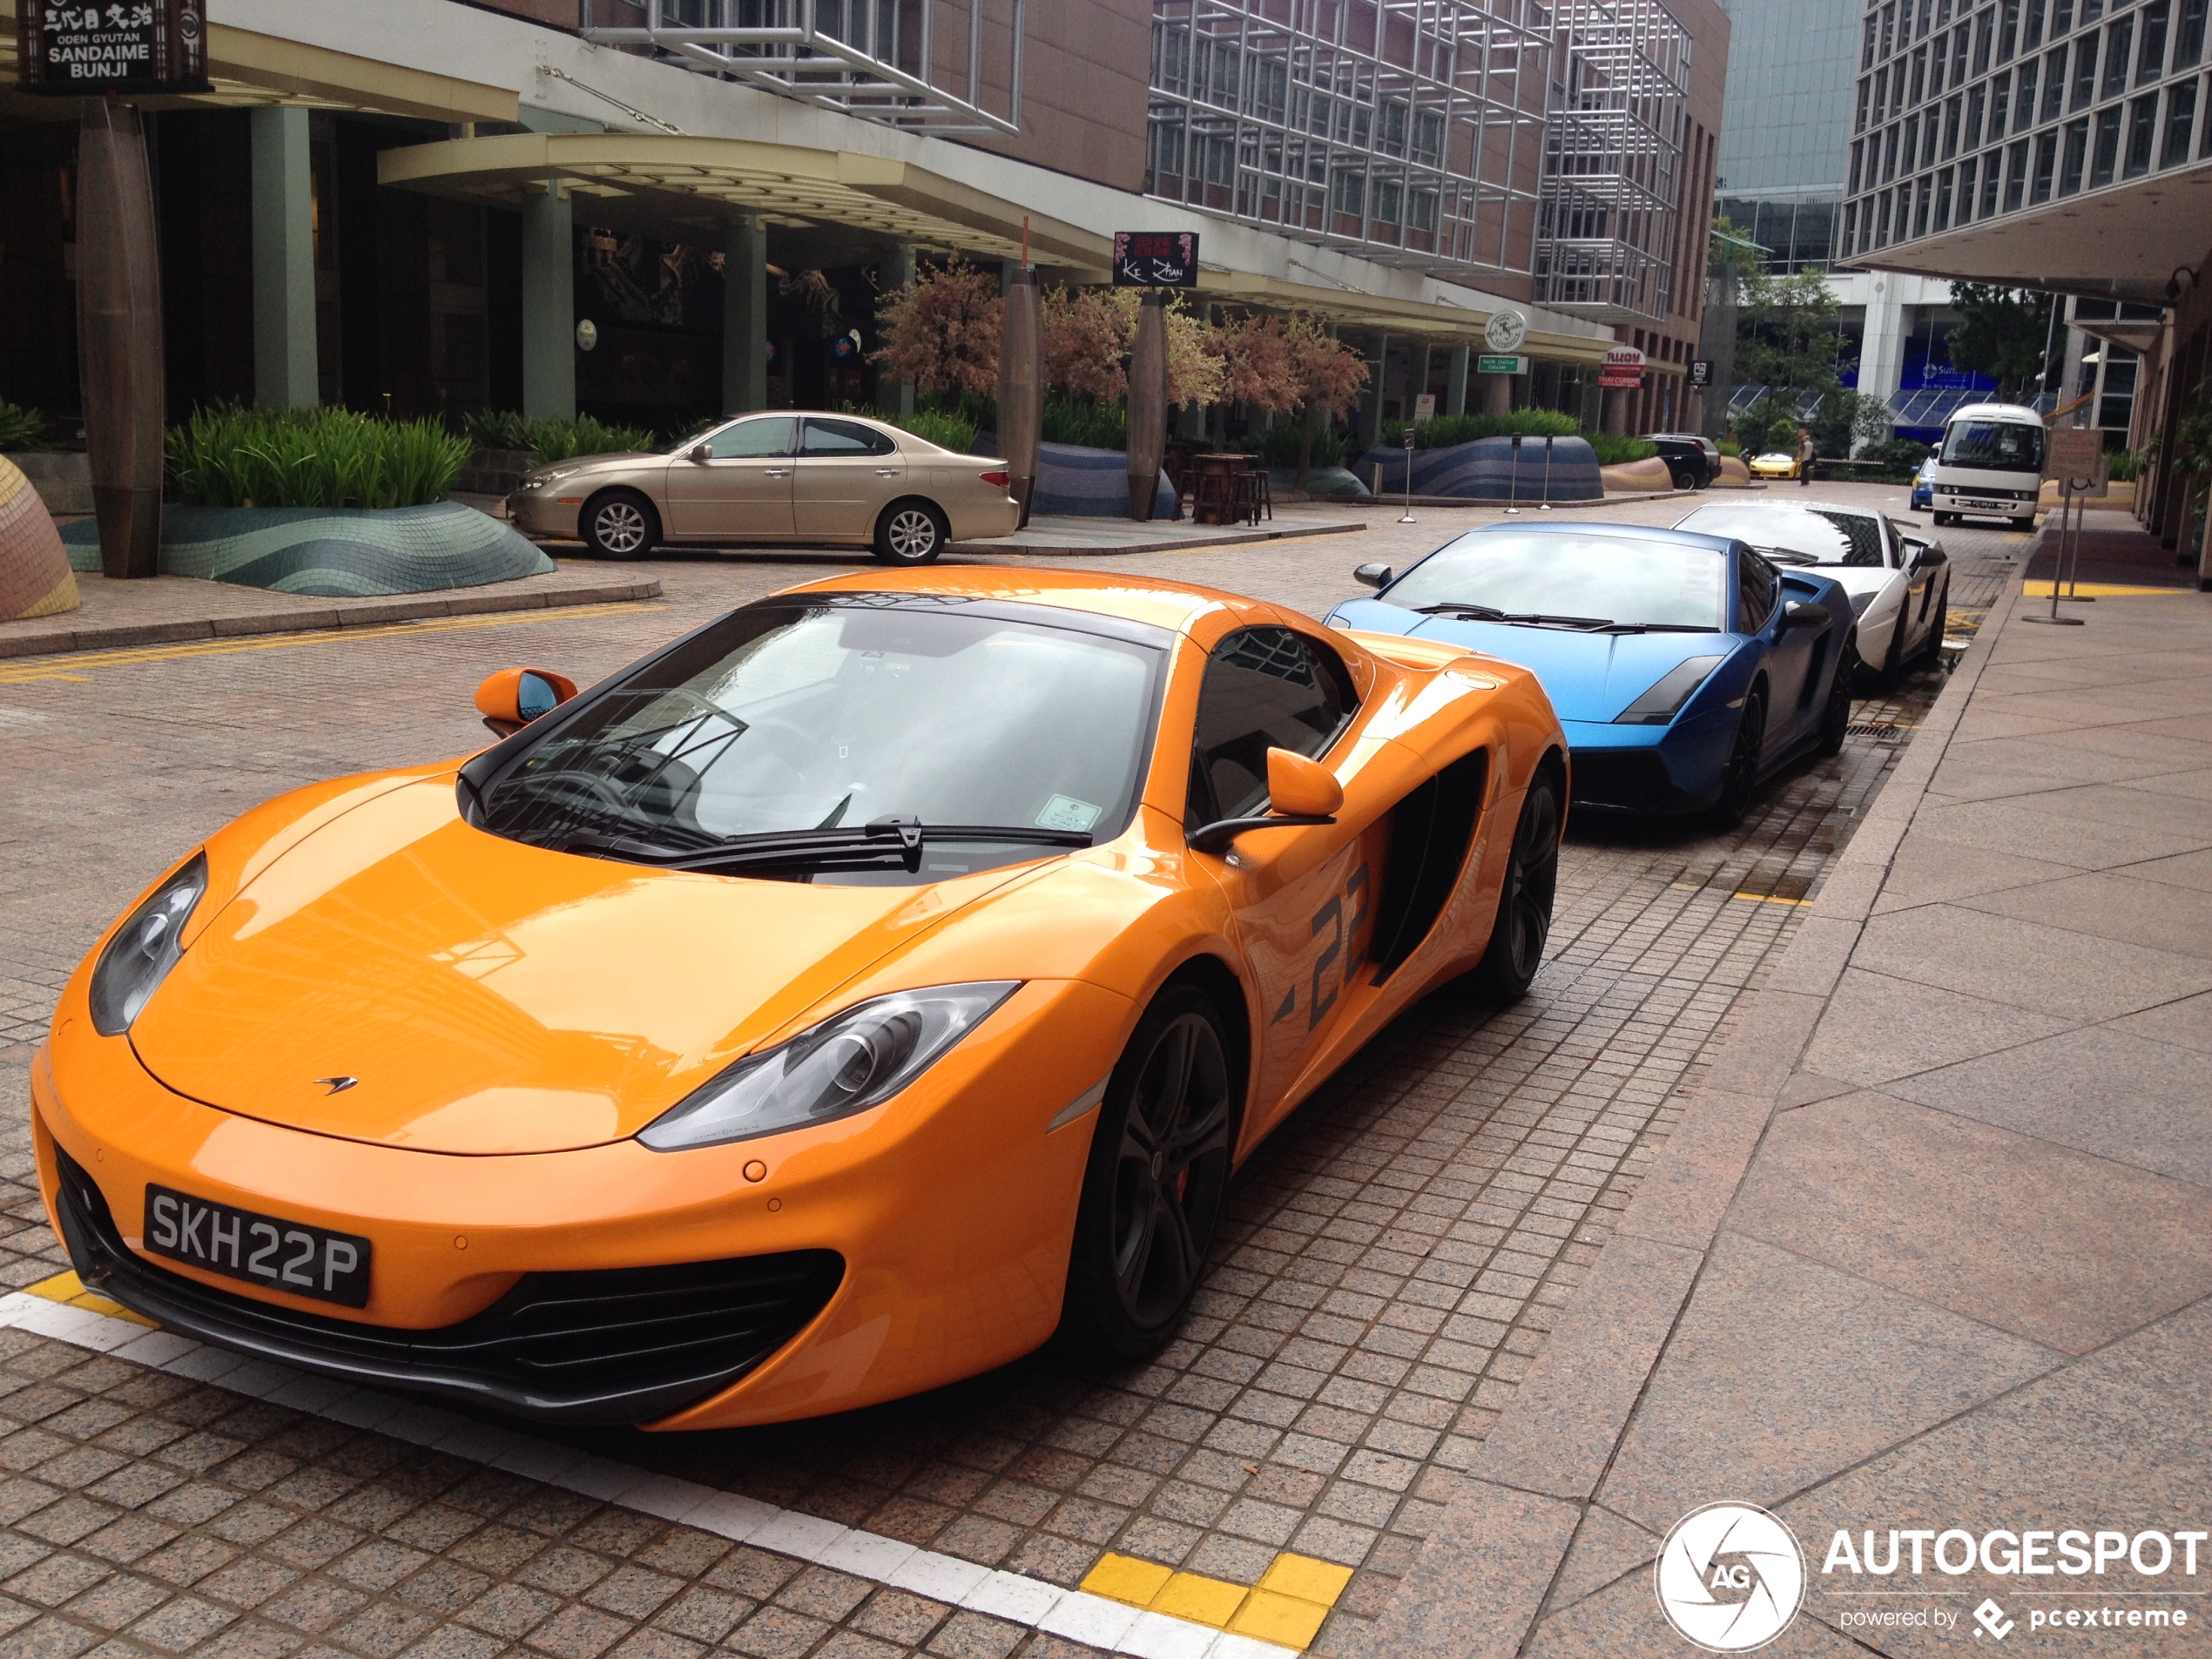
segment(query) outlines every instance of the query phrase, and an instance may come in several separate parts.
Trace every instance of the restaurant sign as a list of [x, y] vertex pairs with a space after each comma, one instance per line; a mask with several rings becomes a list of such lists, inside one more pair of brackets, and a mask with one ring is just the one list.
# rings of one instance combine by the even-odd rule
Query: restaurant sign
[[111, 3], [18, 0], [19, 91], [66, 96], [206, 92], [212, 89], [206, 75], [206, 0], [115, 0]]

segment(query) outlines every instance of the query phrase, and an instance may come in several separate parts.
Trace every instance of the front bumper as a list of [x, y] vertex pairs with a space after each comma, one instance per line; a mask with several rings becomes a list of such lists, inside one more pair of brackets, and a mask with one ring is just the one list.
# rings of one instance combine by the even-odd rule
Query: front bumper
[[[170, 1092], [139, 1065], [127, 1039], [98, 1037], [84, 1014], [81, 973], [32, 1071], [34, 1140], [43, 1197], [80, 1273], [126, 1307], [216, 1343], [348, 1379], [464, 1398], [536, 1418], [705, 1428], [787, 1420], [913, 1394], [1010, 1361], [1044, 1342], [1057, 1323], [1091, 1120], [1045, 1132], [1051, 1116], [1109, 1071], [1134, 1015], [1129, 1000], [1079, 981], [1032, 981], [913, 1086], [872, 1113], [755, 1141], [662, 1154], [630, 1140], [556, 1153], [456, 1157], [342, 1139], [237, 1116]], [[234, 1280], [141, 1250], [149, 1183], [223, 1204], [369, 1238], [375, 1251], [368, 1304], [360, 1313]], [[563, 1329], [579, 1335], [581, 1371], [547, 1357], [541, 1338]]]
[[580, 492], [570, 492], [580, 496], [563, 504], [553, 489], [541, 491], [526, 489], [516, 490], [506, 498], [508, 517], [515, 528], [525, 535], [564, 540], [578, 539], [581, 507]]
[[1725, 709], [1659, 728], [1570, 721], [1561, 723], [1569, 745], [1575, 809], [1605, 813], [1661, 816], [1701, 812], [1716, 803], [1734, 737], [1736, 712]]

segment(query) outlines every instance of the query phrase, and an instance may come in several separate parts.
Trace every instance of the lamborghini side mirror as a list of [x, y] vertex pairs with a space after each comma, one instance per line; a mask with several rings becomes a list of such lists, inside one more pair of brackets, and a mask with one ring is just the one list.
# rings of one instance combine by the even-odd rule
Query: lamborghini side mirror
[[1394, 571], [1389, 564], [1378, 563], [1366, 563], [1356, 567], [1353, 572], [1355, 580], [1366, 586], [1378, 590], [1386, 587], [1393, 578]]

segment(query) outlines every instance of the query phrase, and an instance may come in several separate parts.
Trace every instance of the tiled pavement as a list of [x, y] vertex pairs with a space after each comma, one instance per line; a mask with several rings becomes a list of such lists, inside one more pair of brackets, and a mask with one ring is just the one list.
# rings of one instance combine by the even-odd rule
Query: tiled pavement
[[[1243, 1173], [1207, 1287], [1184, 1336], [1152, 1366], [1101, 1380], [1035, 1359], [936, 1395], [829, 1422], [706, 1436], [592, 1435], [590, 1449], [1060, 1585], [1076, 1583], [1106, 1550], [1248, 1584], [1285, 1548], [1359, 1568], [1317, 1646], [1341, 1650], [1390, 1596], [1699, 1080], [1746, 987], [1757, 984], [1933, 691], [1925, 682], [1875, 708], [1840, 760], [1798, 767], [1733, 837], [1663, 830], [1577, 830], [1567, 852], [1552, 960], [1527, 1001], [1497, 1014], [1440, 995], [1400, 1021], [1277, 1134]], [[338, 1426], [163, 1377], [14, 1332], [4, 1364], [27, 1384], [0, 1399], [0, 1413], [27, 1423], [32, 1401], [57, 1407], [0, 1441], [17, 1481], [0, 1492], [6, 1547], [26, 1552], [0, 1594], [59, 1610], [23, 1628], [69, 1653], [125, 1628], [125, 1642], [181, 1650], [203, 1621], [208, 1651], [493, 1652], [513, 1640], [558, 1659], [723, 1640], [759, 1659], [822, 1652], [888, 1659], [894, 1647], [988, 1656], [1059, 1638], [897, 1601], [901, 1593], [788, 1568], [774, 1588], [744, 1549], [678, 1570], [718, 1540], [609, 1514]], [[468, 691], [490, 666], [531, 659], [590, 678], [700, 615], [839, 563], [806, 557], [660, 563], [665, 606], [559, 621], [460, 621], [327, 644], [72, 660], [70, 679], [0, 678], [0, 732], [14, 779], [0, 823], [10, 855], [0, 877], [0, 1095], [12, 1190], [0, 1279], [24, 1285], [61, 1264], [25, 1181], [24, 1065], [63, 977], [111, 914], [193, 838], [258, 799], [311, 778], [473, 747]], [[1404, 559], [1487, 513], [1421, 510], [1420, 525], [1270, 547], [1116, 558], [1116, 571], [1148, 568], [1324, 610], [1361, 558]], [[2009, 536], [1950, 531], [1961, 610], [1995, 594]], [[748, 1598], [725, 1631], [671, 1623], [708, 1592]], [[621, 1599], [630, 1560], [672, 1581], [664, 1603]], [[127, 1548], [132, 1565], [94, 1584], [94, 1563]], [[579, 1527], [604, 1574], [563, 1553]], [[538, 1610], [487, 1628], [482, 1606]], [[189, 1557], [210, 1576], [143, 1568]], [[1670, 502], [1616, 513], [1664, 523]], [[512, 1541], [473, 1560], [468, 1537]]]

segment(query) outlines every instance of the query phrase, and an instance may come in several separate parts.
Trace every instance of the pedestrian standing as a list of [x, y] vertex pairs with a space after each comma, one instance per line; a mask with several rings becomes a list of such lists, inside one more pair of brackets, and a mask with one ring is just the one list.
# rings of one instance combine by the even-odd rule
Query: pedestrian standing
[[1801, 487], [1809, 487], [1811, 471], [1815, 457], [1815, 445], [1808, 427], [1801, 425], [1797, 428], [1797, 454]]

